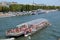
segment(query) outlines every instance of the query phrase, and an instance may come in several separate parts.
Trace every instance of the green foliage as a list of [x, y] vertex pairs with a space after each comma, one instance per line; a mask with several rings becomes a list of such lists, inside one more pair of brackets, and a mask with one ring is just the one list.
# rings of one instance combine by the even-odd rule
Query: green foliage
[[21, 11], [21, 7], [23, 7], [18, 4], [13, 4], [9, 6], [11, 12], [12, 11]]
[[8, 12], [9, 10], [9, 8], [4, 6], [1, 8], [3, 8], [2, 11], [4, 12]]
[[2, 12], [2, 6], [0, 6], [0, 12]]
[[59, 9], [60, 11], [60, 6], [40, 6], [34, 5], [36, 6], [32, 5], [28, 5], [18, 4], [11, 4], [9, 7], [3, 6], [4, 7], [0, 6], [0, 12], [6, 12], [10, 11], [14, 12], [19, 11], [30, 11], [40, 9], [50, 10], [53, 9]]

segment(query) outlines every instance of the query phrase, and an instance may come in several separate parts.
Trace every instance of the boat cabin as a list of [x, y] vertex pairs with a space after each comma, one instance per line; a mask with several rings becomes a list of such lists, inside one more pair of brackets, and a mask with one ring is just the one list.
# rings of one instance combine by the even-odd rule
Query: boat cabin
[[24, 34], [33, 32], [43, 28], [44, 27], [48, 25], [49, 25], [49, 24], [48, 20], [42, 18], [40, 19], [32, 20], [32, 21], [20, 24], [16, 26], [17, 28], [6, 31], [6, 34], [10, 36], [14, 35], [13, 36]]

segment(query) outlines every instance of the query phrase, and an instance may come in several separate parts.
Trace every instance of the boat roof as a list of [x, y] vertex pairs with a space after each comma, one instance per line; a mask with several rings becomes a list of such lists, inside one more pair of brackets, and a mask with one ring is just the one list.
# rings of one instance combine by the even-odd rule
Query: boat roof
[[27, 22], [17, 25], [17, 27], [19, 27], [23, 25], [29, 25], [36, 24], [40, 23], [44, 21], [49, 21], [43, 18], [39, 18], [41, 19], [37, 19]]

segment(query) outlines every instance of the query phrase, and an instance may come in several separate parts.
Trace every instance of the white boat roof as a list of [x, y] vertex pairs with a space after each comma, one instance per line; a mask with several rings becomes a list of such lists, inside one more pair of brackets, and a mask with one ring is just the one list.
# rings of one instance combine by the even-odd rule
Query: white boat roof
[[49, 21], [43, 18], [39, 18], [41, 19], [36, 19], [28, 22], [17, 25], [17, 27], [19, 27], [23, 25], [29, 25], [36, 24], [40, 23], [44, 21]]

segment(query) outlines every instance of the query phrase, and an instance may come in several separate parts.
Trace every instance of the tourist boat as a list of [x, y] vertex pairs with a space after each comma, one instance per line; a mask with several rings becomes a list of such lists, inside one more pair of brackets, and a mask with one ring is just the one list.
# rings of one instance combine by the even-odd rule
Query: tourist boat
[[41, 18], [42, 19], [38, 19], [34, 20], [24, 23], [17, 25], [15, 29], [11, 29], [7, 31], [6, 32], [6, 36], [19, 36], [24, 34], [26, 37], [26, 35], [30, 35], [43, 28], [48, 27], [46, 26], [50, 25], [49, 21], [45, 19]]
[[45, 10], [40, 9], [36, 10], [37, 15], [38, 14], [43, 14], [47, 12], [43, 11]]

